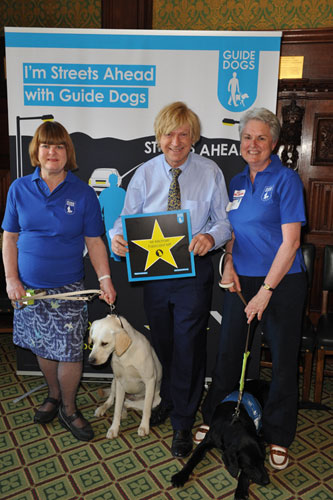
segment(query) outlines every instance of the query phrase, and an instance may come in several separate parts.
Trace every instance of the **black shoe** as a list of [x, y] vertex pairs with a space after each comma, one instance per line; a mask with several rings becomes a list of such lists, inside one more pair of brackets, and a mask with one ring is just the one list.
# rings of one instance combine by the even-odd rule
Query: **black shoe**
[[41, 410], [37, 410], [34, 416], [34, 423], [37, 423], [42, 424], [50, 422], [54, 419], [58, 412], [59, 404], [60, 406], [60, 401], [50, 397], [48, 397], [43, 400], [42, 406], [48, 402], [53, 404], [54, 408], [52, 410], [46, 411]]
[[[94, 433], [89, 422], [84, 419], [81, 412], [78, 410], [70, 416], [68, 416], [65, 414], [63, 406], [60, 406], [59, 409], [58, 418], [61, 425], [71, 431], [72, 434], [78, 439], [84, 441], [89, 441], [94, 438]], [[78, 418], [83, 419], [86, 423], [85, 427], [80, 428], [74, 425], [73, 422]]]
[[168, 417], [173, 407], [169, 406], [165, 406], [162, 402], [160, 404], [153, 409], [152, 410], [150, 420], [150, 427], [151, 427], [159, 425], [165, 421]]
[[174, 430], [172, 445], [171, 450], [173, 456], [177, 458], [183, 458], [189, 455], [193, 447], [193, 443], [191, 431], [187, 430]]

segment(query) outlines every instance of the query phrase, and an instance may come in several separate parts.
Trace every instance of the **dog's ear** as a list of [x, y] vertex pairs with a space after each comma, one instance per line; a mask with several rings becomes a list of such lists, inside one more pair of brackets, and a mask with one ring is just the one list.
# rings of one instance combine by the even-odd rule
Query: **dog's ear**
[[120, 357], [121, 356], [125, 353], [132, 343], [132, 341], [129, 336], [125, 331], [126, 330], [122, 330], [116, 333], [115, 342], [115, 350], [116, 354]]
[[222, 453], [222, 458], [226, 468], [232, 477], [236, 478], [239, 472], [239, 467], [236, 448], [232, 447], [230, 449], [226, 450]]
[[88, 344], [90, 344], [92, 343], [92, 334], [94, 326], [94, 321], [90, 326], [89, 328], [88, 341], [87, 340]]

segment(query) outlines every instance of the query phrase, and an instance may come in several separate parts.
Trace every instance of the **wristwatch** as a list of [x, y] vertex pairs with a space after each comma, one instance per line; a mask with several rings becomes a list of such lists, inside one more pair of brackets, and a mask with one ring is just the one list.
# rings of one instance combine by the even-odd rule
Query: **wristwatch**
[[262, 287], [266, 289], [267, 290], [271, 291], [272, 293], [274, 290], [275, 289], [269, 286], [269, 285], [264, 282], [262, 285]]

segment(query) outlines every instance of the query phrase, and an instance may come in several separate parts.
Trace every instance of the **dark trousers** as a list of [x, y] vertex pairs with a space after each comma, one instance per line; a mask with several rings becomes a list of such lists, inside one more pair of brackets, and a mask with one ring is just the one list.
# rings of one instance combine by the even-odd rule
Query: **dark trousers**
[[[295, 436], [297, 419], [298, 387], [298, 359], [301, 334], [301, 328], [306, 292], [306, 280], [305, 273], [298, 273], [285, 276], [273, 293], [268, 306], [264, 313], [261, 323], [261, 327], [271, 351], [272, 361], [272, 380], [270, 387], [268, 399], [263, 410], [263, 431], [266, 442], [282, 446], [289, 447]], [[204, 422], [209, 424], [216, 405], [224, 399], [229, 393], [238, 388], [248, 326], [243, 304], [236, 293], [226, 292], [224, 299], [219, 349], [213, 374], [213, 380], [202, 406]], [[243, 295], [247, 303], [256, 294], [264, 280], [263, 277], [241, 277], [240, 281]]]
[[192, 428], [203, 390], [206, 365], [206, 336], [211, 300], [213, 280], [213, 270], [211, 256], [195, 257], [196, 276], [187, 278], [160, 280], [144, 283], [144, 303], [146, 315], [149, 323], [152, 339], [152, 344], [162, 365], [163, 374], [160, 392], [163, 404], [167, 405], [173, 408], [170, 415], [172, 424], [174, 430], [183, 430]]

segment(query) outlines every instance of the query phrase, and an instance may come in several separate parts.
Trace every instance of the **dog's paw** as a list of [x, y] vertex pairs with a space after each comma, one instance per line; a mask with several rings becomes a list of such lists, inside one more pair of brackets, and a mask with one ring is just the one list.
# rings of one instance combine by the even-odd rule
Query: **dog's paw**
[[108, 431], [106, 435], [106, 438], [109, 439], [113, 439], [117, 437], [118, 437], [119, 429], [120, 428], [114, 428], [111, 426]]
[[181, 471], [175, 474], [171, 477], [171, 482], [174, 487], [180, 487], [184, 485], [188, 479], [188, 475], [183, 473], [182, 469]]
[[96, 417], [100, 417], [105, 415], [106, 411], [109, 408], [107, 407], [103, 404], [104, 405], [102, 405], [96, 409], [94, 414]]
[[140, 427], [138, 429], [138, 434], [140, 437], [147, 436], [149, 433], [149, 426], [140, 425]]

